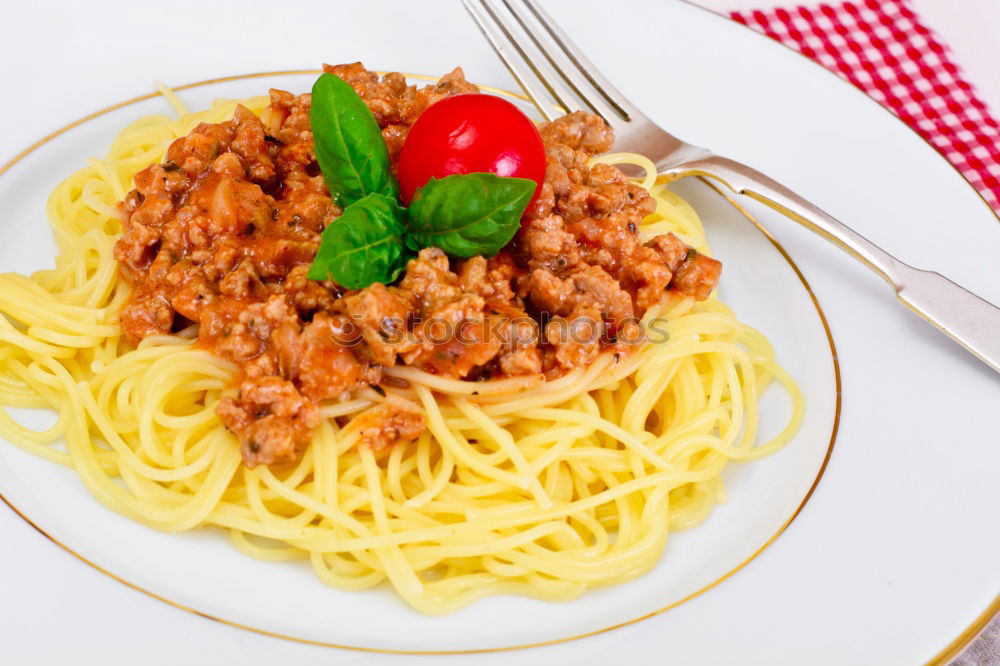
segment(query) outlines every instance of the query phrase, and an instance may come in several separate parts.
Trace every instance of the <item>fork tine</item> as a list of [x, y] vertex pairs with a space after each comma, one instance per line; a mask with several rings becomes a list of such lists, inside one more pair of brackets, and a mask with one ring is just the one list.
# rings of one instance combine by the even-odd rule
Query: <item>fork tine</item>
[[516, 34], [517, 28], [502, 10], [498, 8], [493, 0], [479, 0], [479, 4], [483, 7], [537, 79], [549, 92], [557, 104], [561, 107], [560, 112], [567, 113], [579, 107], [572, 91], [562, 84], [565, 78], [560, 76], [557, 72], [549, 70], [547, 66], [543, 64], [545, 60], [552, 61], [548, 56], [542, 57], [540, 50], [532, 47], [531, 43], [540, 48], [537, 41], [533, 38], [529, 41], [524, 39], [520, 34]]
[[[643, 118], [643, 114], [627, 100], [623, 94], [604, 77], [594, 65], [561, 29], [558, 25], [535, 0], [520, 0], [531, 12], [540, 25], [547, 31], [552, 39], [561, 49], [570, 62], [575, 66], [576, 73], [582, 74], [582, 78], [589, 82], [591, 88], [623, 117], [626, 121]], [[572, 70], [564, 73], [550, 57], [550, 61], [582, 96], [585, 86], [579, 76], [575, 76]], [[515, 11], [508, 0], [503, 0], [523, 25], [519, 12]], [[525, 26], [525, 30], [534, 41], [534, 32]], [[547, 56], [549, 51], [541, 49]]]
[[480, 0], [482, 7], [478, 6], [475, 0], [462, 0], [465, 9], [471, 16], [497, 55], [546, 120], [552, 121], [555, 117], [552, 101], [546, 97], [542, 87], [538, 85], [541, 77], [537, 69], [533, 68], [522, 50], [515, 47], [526, 64], [519, 64], [513, 53], [506, 46], [504, 37], [506, 33], [507, 43], [513, 45], [517, 44], [505, 29], [502, 35], [497, 26], [502, 24], [486, 4]]
[[576, 69], [575, 64], [564, 51], [558, 43], [544, 35], [545, 26], [537, 27], [520, 3], [502, 0], [512, 16], [521, 27], [530, 40], [553, 68], [555, 76], [565, 81], [572, 90], [574, 95], [583, 102], [582, 109], [596, 113], [609, 123], [629, 120], [628, 114], [621, 109], [606, 102], [604, 96], [592, 88]]

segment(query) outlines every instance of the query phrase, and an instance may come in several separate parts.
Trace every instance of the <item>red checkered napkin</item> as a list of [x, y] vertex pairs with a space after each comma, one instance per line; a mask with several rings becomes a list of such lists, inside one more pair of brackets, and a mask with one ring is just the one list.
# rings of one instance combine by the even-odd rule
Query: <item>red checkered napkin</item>
[[843, 77], [884, 105], [927, 140], [965, 176], [995, 210], [1000, 212], [1000, 126], [952, 61], [948, 50], [908, 7], [906, 0], [864, 0], [839, 4], [822, 4], [766, 11], [732, 12], [731, 17], [795, 49]]

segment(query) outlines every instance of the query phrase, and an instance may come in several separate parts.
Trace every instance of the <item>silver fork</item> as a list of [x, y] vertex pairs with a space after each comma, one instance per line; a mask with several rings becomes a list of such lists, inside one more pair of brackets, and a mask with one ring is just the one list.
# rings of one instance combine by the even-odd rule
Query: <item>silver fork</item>
[[510, 72], [548, 121], [565, 111], [582, 110], [600, 114], [616, 131], [615, 151], [639, 152], [651, 158], [661, 172], [680, 175], [702, 175], [718, 180], [734, 192], [754, 198], [816, 232], [870, 268], [892, 286], [900, 301], [1000, 373], [1000, 309], [937, 273], [913, 268], [897, 259], [783, 185], [745, 165], [683, 141], [666, 132], [628, 101], [596, 68], [534, 0], [501, 0], [506, 12], [493, 0], [463, 0], [463, 4]]

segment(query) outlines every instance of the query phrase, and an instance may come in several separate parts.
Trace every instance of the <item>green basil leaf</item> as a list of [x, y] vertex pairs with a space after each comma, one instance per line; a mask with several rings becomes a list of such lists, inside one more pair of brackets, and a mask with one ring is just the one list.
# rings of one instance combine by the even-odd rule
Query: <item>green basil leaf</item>
[[510, 241], [519, 228], [520, 219], [534, 192], [536, 183], [530, 179], [503, 177], [490, 173], [475, 173], [460, 175], [451, 175], [439, 180], [433, 178], [415, 193], [409, 209], [409, 236], [407, 243], [411, 248], [437, 246], [451, 256], [470, 257], [479, 254], [491, 257]]
[[411, 254], [403, 244], [405, 211], [394, 199], [381, 194], [369, 194], [346, 208], [340, 217], [332, 221], [322, 233], [320, 246], [309, 272], [309, 278], [315, 280], [331, 280], [348, 289], [364, 288], [375, 282], [390, 283], [399, 277]]
[[328, 188], [335, 201], [344, 208], [370, 194], [377, 193], [396, 199], [399, 190], [397, 181], [393, 175], [387, 148], [376, 120], [367, 106], [350, 85], [335, 75], [324, 72], [317, 80], [312, 89], [310, 122], [313, 134], [316, 157]]

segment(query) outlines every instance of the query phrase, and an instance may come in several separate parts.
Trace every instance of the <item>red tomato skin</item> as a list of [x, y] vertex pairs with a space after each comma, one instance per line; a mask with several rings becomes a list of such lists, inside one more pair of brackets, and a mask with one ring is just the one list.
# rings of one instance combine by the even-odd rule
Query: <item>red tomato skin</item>
[[411, 128], [401, 150], [397, 164], [397, 171], [403, 203], [409, 205], [415, 191], [432, 178], [442, 178], [449, 175], [488, 172], [502, 176], [527, 178], [537, 182], [532, 202], [538, 197], [546, 172], [546, 156], [541, 137], [533, 121], [512, 104], [501, 98], [486, 94], [463, 94], [446, 98], [435, 103], [423, 112]]

